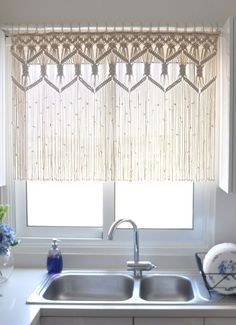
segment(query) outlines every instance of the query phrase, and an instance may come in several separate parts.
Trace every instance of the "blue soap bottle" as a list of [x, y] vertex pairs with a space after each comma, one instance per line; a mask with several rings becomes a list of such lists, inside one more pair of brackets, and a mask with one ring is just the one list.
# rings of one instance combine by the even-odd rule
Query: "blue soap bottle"
[[47, 266], [48, 274], [52, 274], [50, 275], [56, 274], [61, 272], [63, 268], [63, 261], [62, 257], [61, 250], [59, 249], [57, 244], [59, 240], [55, 238], [53, 238], [53, 241], [52, 246], [49, 250], [47, 260]]

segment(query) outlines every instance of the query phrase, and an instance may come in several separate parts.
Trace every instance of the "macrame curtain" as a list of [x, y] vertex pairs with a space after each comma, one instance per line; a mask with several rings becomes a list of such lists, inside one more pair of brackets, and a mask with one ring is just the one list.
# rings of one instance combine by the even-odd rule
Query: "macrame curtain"
[[13, 75], [14, 155], [16, 174], [16, 179], [39, 180], [98, 180], [103, 181], [116, 180], [134, 181], [141, 180], [214, 180], [214, 175], [216, 64], [217, 42], [218, 34], [213, 32], [126, 32], [71, 32], [29, 33], [12, 35], [12, 45]]

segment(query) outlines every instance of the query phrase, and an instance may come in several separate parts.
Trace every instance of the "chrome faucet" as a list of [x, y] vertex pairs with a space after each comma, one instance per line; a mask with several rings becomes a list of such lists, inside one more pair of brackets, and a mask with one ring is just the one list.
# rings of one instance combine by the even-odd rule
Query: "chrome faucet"
[[133, 228], [134, 234], [134, 261], [127, 261], [127, 270], [135, 272], [134, 273], [134, 277], [137, 278], [142, 277], [142, 271], [147, 271], [151, 270], [157, 266], [148, 261], [139, 261], [139, 235], [138, 228], [134, 221], [130, 220], [132, 219], [127, 219], [123, 218], [125, 219], [120, 219], [112, 224], [108, 232], [108, 239], [112, 241], [114, 232], [121, 223], [123, 223], [127, 222], [131, 224]]

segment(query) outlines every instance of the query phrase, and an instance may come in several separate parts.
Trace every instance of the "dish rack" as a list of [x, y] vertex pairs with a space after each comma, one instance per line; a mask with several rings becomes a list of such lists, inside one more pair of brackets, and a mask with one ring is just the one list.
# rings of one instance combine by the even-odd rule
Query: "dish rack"
[[[231, 277], [236, 281], [236, 273], [222, 273], [205, 273], [203, 270], [203, 260], [206, 254], [205, 252], [197, 252], [199, 253], [195, 253], [196, 262], [201, 275], [204, 281], [205, 286], [208, 291], [210, 298], [212, 298], [212, 295], [215, 294], [222, 296], [224, 296], [224, 295], [217, 292], [215, 290], [217, 287], [224, 288], [222, 285], [220, 285], [224, 280]], [[207, 276], [211, 276], [209, 275], [221, 275], [221, 279], [213, 286], [210, 286], [207, 281]]]

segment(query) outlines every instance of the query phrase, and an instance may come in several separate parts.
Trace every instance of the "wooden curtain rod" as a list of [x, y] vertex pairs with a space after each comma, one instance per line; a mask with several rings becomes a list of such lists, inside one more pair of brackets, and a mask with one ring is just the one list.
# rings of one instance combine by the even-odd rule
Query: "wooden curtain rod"
[[213, 24], [197, 24], [193, 25], [183, 24], [170, 24], [164, 25], [156, 24], [158, 25], [150, 24], [149, 26], [141, 24], [139, 25], [135, 24], [127, 25], [115, 25], [111, 26], [106, 25], [100, 26], [98, 24], [94, 25], [89, 25], [85, 26], [80, 24], [14, 24], [0, 25], [0, 29], [4, 31], [7, 35], [16, 33], [20, 33], [45, 32], [53, 32], [51, 31], [60, 32], [106, 32], [110, 32], [115, 31], [119, 32], [126, 31], [159, 32], [159, 31], [168, 32], [173, 32], [177, 31], [182, 32], [186, 31], [199, 32], [221, 32], [221, 27], [217, 23]]

